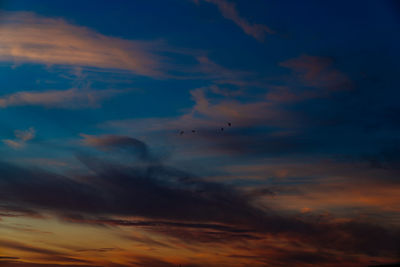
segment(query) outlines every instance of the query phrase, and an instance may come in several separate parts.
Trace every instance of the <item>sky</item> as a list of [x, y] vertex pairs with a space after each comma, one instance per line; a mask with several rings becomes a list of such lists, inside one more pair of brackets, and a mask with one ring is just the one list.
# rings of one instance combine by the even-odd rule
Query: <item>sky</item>
[[400, 51], [400, 5], [397, 0], [364, 1], [192, 0], [104, 1], [0, 0], [0, 266], [11, 267], [110, 267], [301, 266], [376, 266], [400, 262], [400, 107], [399, 103]]

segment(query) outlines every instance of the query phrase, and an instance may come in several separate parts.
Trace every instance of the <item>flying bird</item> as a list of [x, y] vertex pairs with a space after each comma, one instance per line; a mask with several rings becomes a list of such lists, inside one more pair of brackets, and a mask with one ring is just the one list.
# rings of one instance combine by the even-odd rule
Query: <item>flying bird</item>
[[196, 131], [197, 130], [192, 130], [192, 133], [195, 133]]
[[224, 128], [222, 126], [221, 131], [224, 131]]
[[228, 126], [231, 127], [231, 123], [229, 122], [228, 121]]
[[180, 131], [180, 135], [183, 135], [184, 133], [184, 131]]

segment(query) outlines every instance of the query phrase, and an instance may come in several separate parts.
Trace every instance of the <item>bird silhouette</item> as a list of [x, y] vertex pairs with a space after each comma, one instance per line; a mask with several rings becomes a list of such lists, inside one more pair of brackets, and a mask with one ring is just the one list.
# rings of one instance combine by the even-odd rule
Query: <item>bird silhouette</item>
[[[228, 127], [231, 127], [232, 125], [232, 123], [231, 122], [227, 122]], [[221, 127], [220, 130], [222, 132], [226, 129], [223, 127]], [[180, 135], [183, 135], [184, 133], [184, 132], [182, 129], [180, 132]], [[194, 129], [191, 130], [192, 133], [196, 133], [196, 130]]]

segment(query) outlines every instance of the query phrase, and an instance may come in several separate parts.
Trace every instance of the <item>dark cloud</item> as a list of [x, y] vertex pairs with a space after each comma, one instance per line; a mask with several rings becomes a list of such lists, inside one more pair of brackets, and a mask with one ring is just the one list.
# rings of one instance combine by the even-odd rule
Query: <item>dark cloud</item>
[[[29, 169], [16, 166], [5, 163], [0, 163], [0, 171], [1, 175], [0, 182], [1, 187], [5, 189], [0, 192], [0, 198], [4, 206], [10, 211], [17, 207], [17, 212], [20, 211], [19, 207], [24, 207], [23, 210], [34, 211], [47, 209], [52, 210], [75, 210], [96, 212], [97, 208], [96, 202], [100, 204], [102, 200], [97, 191], [90, 185], [63, 176], [37, 169]], [[86, 199], [92, 200], [88, 203]]]
[[260, 216], [260, 211], [249, 204], [245, 197], [234, 189], [221, 184], [202, 181], [185, 172], [160, 165], [132, 168], [112, 165], [90, 158], [81, 158], [90, 169], [96, 172], [96, 175], [86, 176], [79, 179], [62, 176], [36, 169], [27, 169], [4, 163], [0, 164], [1, 179], [0, 184], [3, 189], [0, 193], [0, 198], [3, 203], [8, 203], [10, 208], [14, 206], [23, 206], [35, 210], [46, 210], [55, 212], [59, 214], [79, 213], [95, 215], [133, 215], [154, 218], [171, 219], [202, 222], [214, 221], [232, 223], [247, 224]]
[[[141, 227], [147, 230], [177, 238], [186, 242], [220, 243], [236, 240], [261, 240], [272, 234], [287, 238], [292, 241], [317, 247], [350, 253], [362, 253], [370, 255], [385, 255], [392, 256], [399, 252], [400, 234], [398, 229], [387, 229], [377, 225], [353, 221], [345, 222], [324, 221], [279, 214], [271, 209], [259, 208], [252, 204], [253, 198], [233, 187], [214, 182], [209, 182], [184, 171], [159, 164], [132, 166], [124, 166], [91, 157], [80, 155], [79, 159], [92, 171], [88, 174], [74, 177], [62, 176], [42, 170], [25, 168], [5, 163], [0, 163], [0, 201], [10, 210], [14, 207], [23, 207], [38, 212], [52, 213], [65, 221], [107, 226]], [[31, 250], [38, 253], [50, 254], [54, 251], [40, 251], [34, 248], [19, 247], [19, 249]], [[135, 216], [143, 219], [133, 220], [117, 219], [125, 216]]]

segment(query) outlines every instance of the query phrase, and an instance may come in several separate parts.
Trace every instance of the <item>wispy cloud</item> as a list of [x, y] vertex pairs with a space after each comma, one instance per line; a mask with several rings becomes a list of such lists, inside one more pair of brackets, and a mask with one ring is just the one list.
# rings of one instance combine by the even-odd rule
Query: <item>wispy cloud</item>
[[265, 89], [257, 94], [247, 91], [249, 86], [244, 79], [250, 73], [232, 71], [217, 65], [206, 57], [197, 58], [206, 72], [219, 73], [214, 76], [216, 83], [228, 83], [244, 87], [237, 90], [230, 90], [224, 91], [222, 86], [212, 85], [194, 89], [190, 91], [194, 105], [181, 116], [170, 118], [155, 118], [130, 120], [106, 123], [111, 127], [134, 128], [138, 132], [145, 127], [149, 131], [189, 129], [194, 128], [200, 129], [213, 128], [219, 128], [228, 121], [234, 122], [235, 127], [270, 127], [295, 128], [300, 126], [299, 115], [288, 108], [288, 104], [297, 103], [317, 98], [328, 98], [333, 93], [350, 89], [353, 84], [345, 73], [335, 67], [331, 59], [324, 57], [303, 55], [279, 63], [280, 66], [291, 70], [290, 76], [279, 81], [280, 85], [270, 85], [264, 84]]
[[31, 127], [27, 130], [16, 130], [14, 131], [15, 139], [5, 139], [1, 140], [7, 145], [15, 149], [19, 149], [24, 147], [26, 142], [33, 139], [35, 136], [36, 132], [34, 128], [32, 127]]
[[4, 108], [12, 106], [41, 106], [49, 108], [64, 108], [68, 109], [87, 108], [92, 108], [99, 107], [102, 100], [115, 95], [121, 93], [121, 90], [102, 90], [80, 89], [73, 88], [66, 90], [31, 91], [23, 91], [0, 97], [0, 108]]
[[252, 24], [246, 19], [240, 16], [234, 3], [224, 0], [202, 0], [216, 5], [224, 17], [232, 21], [236, 24], [247, 34], [251, 36], [259, 41], [264, 41], [267, 34], [274, 34], [274, 31], [265, 25], [259, 24]]
[[28, 12], [2, 12], [2, 25], [0, 28], [0, 37], [1, 41], [0, 52], [0, 61], [19, 63], [38, 63], [48, 65], [58, 64], [63, 65], [85, 66], [99, 68], [126, 70], [137, 74], [149, 76], [160, 76], [159, 68], [160, 64], [155, 54], [150, 51], [154, 46], [150, 42], [127, 40], [103, 35], [88, 28], [79, 26], [73, 25], [62, 19], [58, 18], [47, 18]]

